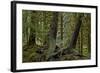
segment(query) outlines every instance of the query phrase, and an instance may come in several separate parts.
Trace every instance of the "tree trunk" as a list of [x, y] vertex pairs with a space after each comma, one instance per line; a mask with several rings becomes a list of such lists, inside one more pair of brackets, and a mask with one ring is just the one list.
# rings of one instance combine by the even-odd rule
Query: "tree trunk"
[[29, 35], [28, 40], [28, 45], [34, 45], [36, 43], [35, 40], [36, 35], [35, 32], [36, 32], [34, 28], [31, 27], [33, 24], [35, 28], [36, 20], [35, 22], [34, 12], [30, 11], [29, 16], [27, 17], [29, 17], [28, 21], [30, 21], [28, 23], [30, 24], [28, 30], [29, 28], [28, 33], [29, 33], [28, 37]]
[[57, 12], [53, 12], [53, 15], [50, 27], [50, 30], [48, 34], [49, 41], [49, 45], [46, 59], [48, 59], [50, 56], [54, 51], [56, 47], [56, 38], [57, 32], [58, 20], [58, 13]]
[[71, 41], [68, 47], [70, 49], [71, 48], [75, 48], [77, 40], [79, 33], [82, 22], [81, 21], [81, 16], [80, 14], [77, 25], [75, 26], [75, 30], [72, 35]]
[[[57, 51], [57, 52], [52, 54], [52, 56], [56, 55], [62, 52], [63, 55], [70, 53], [71, 53], [72, 48], [75, 48], [77, 40], [79, 33], [82, 22], [81, 21], [81, 16], [82, 18], [81, 14], [78, 19], [78, 21], [75, 27], [75, 30], [72, 35], [71, 41], [68, 47], [66, 48], [61, 49]], [[81, 44], [81, 43], [80, 42], [80, 44]]]
[[[63, 14], [61, 14], [61, 26], [60, 24], [61, 30], [60, 29], [61, 34], [61, 41], [63, 41]], [[63, 44], [64, 43], [61, 43], [61, 48]]]
[[[81, 17], [82, 19], [82, 15], [81, 14], [77, 20], [77, 24], [76, 24], [74, 32], [73, 32], [71, 40], [67, 48], [63, 50], [63, 53], [61, 54], [69, 54], [73, 52], [72, 49], [76, 47], [76, 43], [78, 38], [79, 33], [82, 22]], [[81, 40], [81, 39], [80, 38], [80, 40]], [[80, 42], [80, 44], [81, 44], [81, 43]]]
[[82, 27], [80, 30], [80, 54], [82, 57], [83, 53], [82, 49], [83, 47], [83, 40], [82, 36], [83, 32], [82, 31]]
[[52, 22], [51, 22], [49, 34], [50, 36], [51, 37], [55, 39], [56, 39], [57, 31], [58, 18], [58, 14], [59, 13], [55, 12], [53, 14]]

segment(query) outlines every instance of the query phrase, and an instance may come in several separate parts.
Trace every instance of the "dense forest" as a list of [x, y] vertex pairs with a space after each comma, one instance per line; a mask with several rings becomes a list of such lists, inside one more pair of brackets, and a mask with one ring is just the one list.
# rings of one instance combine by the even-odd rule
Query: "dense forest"
[[53, 61], [57, 61], [74, 60], [81, 60], [90, 59], [91, 57], [91, 14], [89, 13], [85, 13], [67, 12], [62, 12], [44, 11], [26, 10], [22, 10], [22, 58], [22, 62], [26, 63], [27, 62], [36, 62]]

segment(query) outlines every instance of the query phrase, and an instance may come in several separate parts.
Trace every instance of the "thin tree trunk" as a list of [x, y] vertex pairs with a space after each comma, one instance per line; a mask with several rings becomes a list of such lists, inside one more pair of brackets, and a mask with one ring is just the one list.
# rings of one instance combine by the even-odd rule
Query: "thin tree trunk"
[[[61, 41], [63, 40], [63, 15], [61, 13], [61, 26], [60, 24], [61, 30], [60, 29], [61, 34]], [[61, 43], [61, 47], [63, 44]]]
[[36, 20], [35, 22], [34, 12], [30, 11], [29, 16], [28, 22], [29, 21], [30, 21], [29, 24], [30, 24], [28, 29], [29, 29], [28, 33], [29, 33], [28, 41], [28, 45], [34, 45], [36, 43], [35, 40], [36, 35], [35, 32], [36, 32], [35, 29], [34, 29], [30, 26], [34, 25], [35, 28]]
[[[61, 38], [61, 49], [63, 46], [63, 41], [62, 43], [63, 39], [63, 14], [62, 12], [60, 16], [61, 22], [60, 26]], [[60, 57], [62, 57], [62, 52], [61, 50]]]
[[82, 36], [83, 32], [82, 31], [82, 27], [80, 30], [80, 54], [82, 57], [83, 53], [82, 49], [83, 47], [83, 40]]

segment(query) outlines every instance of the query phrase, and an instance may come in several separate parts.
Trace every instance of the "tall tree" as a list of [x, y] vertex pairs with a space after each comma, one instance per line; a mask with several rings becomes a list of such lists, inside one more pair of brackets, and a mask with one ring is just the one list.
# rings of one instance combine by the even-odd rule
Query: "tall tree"
[[[61, 14], [61, 22], [60, 27], [61, 37], [61, 41], [62, 41], [63, 41], [63, 14]], [[61, 42], [61, 46], [62, 48], [63, 43]]]
[[56, 38], [57, 32], [57, 28], [58, 24], [57, 26], [58, 22], [58, 12], [53, 12], [53, 15], [51, 23], [50, 28], [48, 35], [49, 41], [49, 46], [46, 59], [48, 59], [50, 56], [54, 51], [56, 47]]
[[75, 29], [72, 35], [72, 37], [70, 43], [68, 47], [69, 49], [74, 48], [75, 48], [77, 40], [79, 33], [82, 22], [81, 20], [82, 16], [80, 15], [77, 21], [77, 23], [75, 27]]
[[78, 37], [81, 26], [82, 22], [81, 18], [82, 20], [82, 15], [80, 14], [77, 20], [77, 21], [74, 32], [72, 34], [71, 40], [67, 48], [61, 49], [57, 52], [51, 55], [53, 56], [60, 53], [62, 50], [62, 54], [67, 54], [72, 53], [72, 51], [71, 53], [72, 49], [76, 47], [76, 44]]
[[[35, 28], [36, 22], [36, 15], [35, 17], [36, 12], [32, 11], [29, 11], [28, 20], [29, 27], [28, 28], [28, 37], [29, 35], [28, 40], [28, 45], [32, 45], [36, 44], [35, 37], [36, 39], [36, 32]], [[33, 28], [33, 26], [34, 26], [34, 27]]]
[[79, 49], [81, 50], [79, 51], [81, 56], [82, 56], [83, 52], [82, 48], [83, 50], [83, 36], [82, 38], [83, 34], [83, 31], [81, 26], [79, 37], [80, 37], [80, 42], [79, 40], [80, 44], [78, 45], [80, 45]]

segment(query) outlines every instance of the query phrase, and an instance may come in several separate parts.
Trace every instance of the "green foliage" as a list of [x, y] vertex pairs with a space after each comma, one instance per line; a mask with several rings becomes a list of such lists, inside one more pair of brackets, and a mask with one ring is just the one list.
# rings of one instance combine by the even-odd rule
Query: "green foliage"
[[[51, 61], [56, 61], [71, 60], [75, 60], [90, 59], [91, 55], [91, 14], [89, 13], [84, 13], [66, 12], [60, 12], [42, 11], [37, 11], [27, 10], [23, 10], [22, 13], [22, 34], [23, 54], [22, 53], [23, 58], [23, 62], [34, 62]], [[79, 38], [75, 37], [77, 40], [74, 48], [69, 48], [71, 51], [71, 53], [69, 54], [67, 53], [63, 55], [63, 49], [67, 51], [68, 52], [67, 46], [68, 48], [71, 43], [73, 33], [75, 30], [80, 19], [81, 22], [81, 26], [79, 32], [78, 37]], [[57, 55], [53, 56], [51, 55], [54, 54], [57, 53]], [[56, 17], [55, 16], [56, 14], [54, 13], [58, 13]], [[57, 27], [54, 29], [55, 25]], [[55, 37], [57, 38], [54, 38]]]

